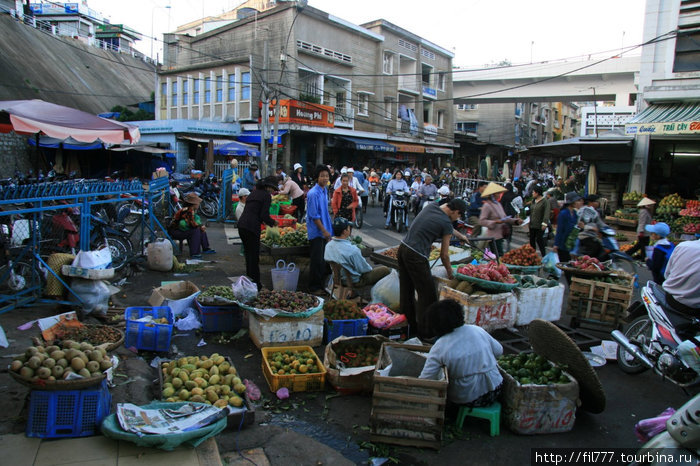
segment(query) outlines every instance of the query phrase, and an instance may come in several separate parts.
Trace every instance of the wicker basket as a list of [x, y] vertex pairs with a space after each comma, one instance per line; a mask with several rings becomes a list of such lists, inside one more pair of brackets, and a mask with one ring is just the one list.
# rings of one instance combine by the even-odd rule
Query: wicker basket
[[71, 380], [62, 380], [50, 381], [42, 379], [35, 381], [29, 380], [24, 378], [12, 370], [7, 370], [11, 377], [21, 384], [35, 390], [48, 390], [52, 391], [59, 390], [76, 390], [98, 386], [106, 376], [104, 373], [99, 376], [87, 378]]

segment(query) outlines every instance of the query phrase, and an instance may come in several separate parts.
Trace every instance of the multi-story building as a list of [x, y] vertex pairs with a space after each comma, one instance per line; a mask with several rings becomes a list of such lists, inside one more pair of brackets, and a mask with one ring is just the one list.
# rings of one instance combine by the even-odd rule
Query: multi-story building
[[628, 189], [650, 193], [656, 196], [677, 192], [687, 198], [696, 198], [698, 194], [698, 180], [700, 176], [700, 82], [700, 0], [647, 0], [641, 66], [639, 77], [639, 89], [641, 96], [637, 103], [639, 113], [625, 125], [626, 133], [635, 136], [634, 157]]
[[[157, 79], [157, 119], [202, 120], [242, 124], [242, 140], [260, 143], [260, 130], [268, 135], [275, 120], [275, 104], [279, 101], [279, 126], [285, 167], [297, 162], [309, 167], [321, 162], [358, 165], [385, 165], [389, 163], [422, 164], [453, 153], [453, 134], [451, 64], [452, 53], [385, 20], [379, 20], [359, 26], [312, 7], [295, 3], [279, 2], [275, 7], [252, 15], [246, 14], [224, 26], [196, 35], [166, 34], [163, 65]], [[270, 106], [267, 115], [264, 109], [268, 101]]]
[[[531, 146], [573, 137], [577, 134], [578, 106], [572, 103], [548, 102], [519, 102], [517, 103], [465, 104], [455, 104], [455, 131], [457, 138], [470, 137], [475, 139], [470, 144], [481, 145], [482, 150], [470, 155], [491, 155], [501, 162], [513, 153]], [[468, 156], [466, 162], [469, 166], [478, 163], [478, 158]]]

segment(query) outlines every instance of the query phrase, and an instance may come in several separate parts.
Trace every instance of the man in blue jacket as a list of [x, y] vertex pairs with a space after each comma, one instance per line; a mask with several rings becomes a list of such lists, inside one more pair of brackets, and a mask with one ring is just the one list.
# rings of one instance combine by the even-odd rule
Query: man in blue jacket
[[554, 243], [553, 251], [557, 253], [561, 262], [568, 262], [571, 258], [570, 251], [574, 245], [567, 244], [567, 240], [578, 223], [578, 218], [576, 210], [582, 206], [584, 200], [575, 192], [570, 192], [565, 195], [564, 206], [558, 216], [556, 233]]
[[312, 294], [322, 294], [327, 265], [324, 259], [325, 244], [332, 238], [332, 224], [328, 208], [328, 197], [327, 188], [329, 181], [330, 171], [326, 165], [318, 165], [314, 173], [314, 185], [307, 194], [307, 234], [310, 244], [310, 271], [309, 288]]

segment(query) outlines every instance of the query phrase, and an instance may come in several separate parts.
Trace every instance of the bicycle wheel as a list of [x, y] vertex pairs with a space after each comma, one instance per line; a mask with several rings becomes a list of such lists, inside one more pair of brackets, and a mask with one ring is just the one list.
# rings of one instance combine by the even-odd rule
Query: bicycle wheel
[[130, 211], [130, 213], [124, 217], [123, 221], [127, 226], [132, 226], [140, 222], [143, 217], [143, 212], [141, 207], [135, 202], [132, 202], [128, 204]]
[[7, 263], [0, 268], [0, 294], [15, 294], [25, 289], [31, 285], [32, 277], [32, 268], [29, 264], [22, 262], [14, 262], [11, 271]]
[[356, 215], [355, 222], [356, 228], [361, 229], [363, 224], [363, 215], [362, 210], [363, 209], [360, 208], [356, 209]]
[[203, 215], [208, 218], [215, 218], [218, 214], [218, 203], [216, 200], [208, 199], [204, 199], [201, 203], [199, 208], [199, 212]]
[[125, 240], [119, 237], [114, 237], [110, 236], [106, 238], [107, 246], [110, 249], [110, 253], [112, 257], [112, 266], [115, 270], [119, 270], [125, 266], [129, 258], [132, 248], [130, 244], [127, 244]]

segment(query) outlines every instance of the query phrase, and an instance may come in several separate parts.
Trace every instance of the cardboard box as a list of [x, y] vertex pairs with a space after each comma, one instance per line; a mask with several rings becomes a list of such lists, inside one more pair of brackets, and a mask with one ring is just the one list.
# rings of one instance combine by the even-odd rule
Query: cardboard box
[[166, 284], [154, 289], [148, 301], [149, 305], [154, 307], [167, 306], [171, 308], [174, 316], [180, 315], [184, 309], [190, 308], [194, 308], [194, 298], [200, 293], [200, 289], [193, 283], [188, 281], [180, 281]]
[[341, 336], [335, 339], [326, 346], [324, 354], [324, 359], [323, 363], [326, 368], [327, 373], [326, 378], [333, 387], [342, 395], [346, 394], [371, 393], [373, 389], [373, 378], [376, 365], [343, 369], [339, 368], [338, 362], [343, 362], [339, 359], [344, 355], [342, 353], [343, 349], [351, 345], [367, 345], [376, 349], [378, 353], [381, 349], [381, 345], [389, 340], [385, 337], [380, 335], [372, 336], [355, 336], [351, 337]]
[[274, 346], [295, 346], [304, 345], [314, 347], [322, 344], [324, 329], [324, 313], [322, 309], [306, 318], [286, 317], [275, 317], [267, 319], [247, 310], [249, 321], [249, 335], [254, 344], [259, 348]]
[[500, 372], [504, 379], [502, 395], [502, 415], [506, 426], [512, 431], [519, 434], [546, 434], [568, 432], [573, 428], [579, 395], [579, 386], [576, 380], [567, 373], [570, 382], [565, 384], [544, 385], [528, 384], [523, 385], [499, 367]]
[[516, 318], [518, 302], [516, 296], [513, 292], [507, 292], [495, 294], [477, 295], [470, 295], [445, 286], [440, 290], [439, 299], [453, 299], [460, 303], [463, 307], [465, 319], [465, 323], [481, 327], [488, 331], [503, 328], [509, 328], [514, 326]]

